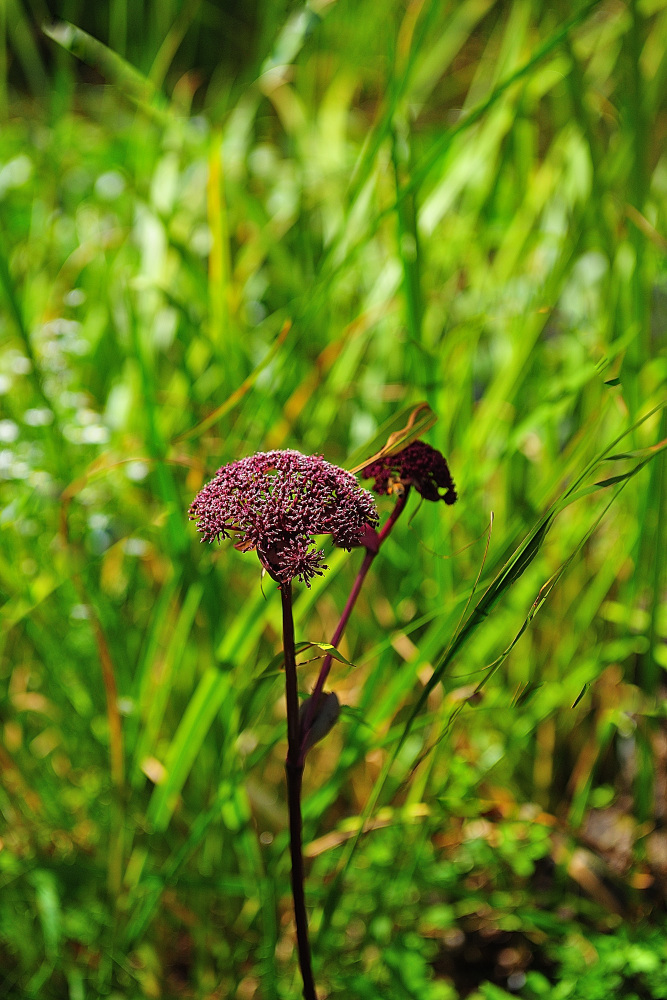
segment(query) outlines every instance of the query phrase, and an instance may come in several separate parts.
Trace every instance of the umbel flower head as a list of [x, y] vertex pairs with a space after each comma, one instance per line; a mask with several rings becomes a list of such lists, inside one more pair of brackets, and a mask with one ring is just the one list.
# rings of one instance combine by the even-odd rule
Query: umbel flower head
[[195, 521], [204, 541], [233, 537], [237, 548], [244, 550], [254, 549], [267, 572], [281, 585], [297, 578], [309, 585], [313, 577], [324, 570], [324, 552], [315, 548], [312, 535], [331, 534], [335, 544], [348, 549], [358, 544], [369, 524], [374, 527], [379, 521], [372, 494], [361, 488], [352, 474], [326, 461], [320, 456], [306, 456], [294, 450], [276, 450], [251, 456], [221, 467], [213, 479], [198, 493], [189, 510], [189, 518]]
[[454, 483], [447, 463], [443, 455], [436, 449], [422, 441], [416, 440], [399, 452], [380, 458], [366, 466], [361, 472], [362, 478], [374, 478], [373, 490], [380, 495], [395, 493], [402, 494], [408, 487], [413, 486], [421, 496], [430, 501], [444, 500], [448, 506], [456, 502], [457, 496]]

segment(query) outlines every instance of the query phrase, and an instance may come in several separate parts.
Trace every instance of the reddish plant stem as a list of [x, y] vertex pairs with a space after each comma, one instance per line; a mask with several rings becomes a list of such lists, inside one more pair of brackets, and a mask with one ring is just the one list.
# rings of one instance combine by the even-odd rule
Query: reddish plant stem
[[[332, 638], [331, 645], [336, 647], [341, 639], [367, 574], [382, 545], [392, 530], [398, 518], [406, 506], [410, 487], [407, 485], [403, 494], [399, 496], [391, 514], [376, 536], [373, 548], [366, 547], [366, 553]], [[324, 659], [304, 717], [299, 761], [303, 767], [306, 754], [305, 739], [315, 717], [319, 701], [334, 658], [328, 653]]]
[[286, 764], [286, 774], [290, 832], [291, 878], [297, 937], [298, 956], [303, 982], [303, 1000], [317, 1000], [312, 969], [305, 898], [302, 844], [301, 790], [304, 764], [300, 759], [300, 731], [298, 689], [296, 662], [291, 583], [281, 584], [284, 658], [285, 666], [288, 745]]

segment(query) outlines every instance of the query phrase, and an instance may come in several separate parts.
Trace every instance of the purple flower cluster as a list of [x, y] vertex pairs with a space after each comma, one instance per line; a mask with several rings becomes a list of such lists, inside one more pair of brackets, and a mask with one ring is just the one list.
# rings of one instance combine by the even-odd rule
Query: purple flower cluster
[[254, 549], [267, 572], [280, 584], [299, 578], [308, 585], [313, 577], [326, 569], [323, 550], [315, 550], [312, 535], [331, 534], [335, 544], [348, 549], [359, 544], [367, 525], [376, 526], [379, 520], [372, 495], [360, 487], [353, 475], [318, 456], [305, 456], [293, 450], [259, 453], [221, 467], [213, 479], [198, 493], [189, 510], [190, 519], [195, 520], [203, 541], [234, 537], [236, 547], [245, 550]]
[[373, 490], [379, 494], [402, 493], [412, 485], [426, 499], [432, 501], [444, 500], [448, 506], [456, 502], [457, 496], [454, 483], [445, 458], [439, 451], [422, 441], [416, 440], [411, 443], [403, 450], [376, 460], [364, 468], [361, 473], [363, 478], [374, 478]]

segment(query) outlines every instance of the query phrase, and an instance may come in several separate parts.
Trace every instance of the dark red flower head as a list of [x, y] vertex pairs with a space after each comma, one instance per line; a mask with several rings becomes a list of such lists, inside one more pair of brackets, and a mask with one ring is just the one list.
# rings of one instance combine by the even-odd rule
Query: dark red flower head
[[297, 577], [308, 585], [311, 579], [325, 569], [323, 551], [315, 549], [312, 535], [331, 534], [335, 544], [348, 549], [359, 544], [367, 525], [377, 526], [378, 516], [372, 495], [359, 486], [353, 475], [318, 456], [304, 456], [295, 450], [259, 453], [221, 467], [213, 479], [198, 493], [189, 510], [190, 519], [195, 520], [203, 541], [234, 537], [237, 547], [244, 550], [255, 549], [263, 566], [278, 583], [286, 583]]
[[362, 478], [374, 478], [373, 490], [379, 494], [403, 493], [408, 486], [412, 486], [426, 499], [432, 501], [444, 500], [448, 506], [456, 502], [457, 496], [454, 483], [445, 458], [439, 451], [422, 441], [417, 440], [409, 444], [405, 449], [372, 462], [361, 471]]

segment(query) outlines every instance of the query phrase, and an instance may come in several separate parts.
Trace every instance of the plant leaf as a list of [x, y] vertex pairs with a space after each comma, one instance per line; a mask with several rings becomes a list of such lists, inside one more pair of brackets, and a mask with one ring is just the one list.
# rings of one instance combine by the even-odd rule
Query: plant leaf
[[[307, 649], [314, 648], [318, 649], [325, 655], [329, 655], [334, 659], [351, 667], [355, 667], [355, 664], [350, 661], [341, 654], [334, 646], [327, 642], [305, 641], [295, 642], [295, 653], [298, 655]], [[263, 678], [267, 678], [271, 676], [277, 676], [282, 672], [284, 661], [284, 652], [282, 651], [275, 655], [258, 677]], [[297, 666], [302, 666], [305, 664], [297, 664]]]
[[142, 74], [133, 66], [105, 44], [70, 22], [63, 20], [43, 25], [42, 30], [46, 36], [77, 58], [98, 70], [109, 82], [114, 84], [128, 98], [150, 114], [164, 121], [169, 120], [166, 102], [151, 80]]
[[[301, 752], [306, 752], [329, 733], [336, 723], [340, 715], [341, 708], [339, 700], [335, 692], [323, 692], [316, 709], [316, 713], [306, 733]], [[303, 734], [303, 726], [311, 696], [303, 701], [300, 707], [299, 718]]]
[[413, 441], [423, 436], [437, 421], [437, 416], [427, 402], [423, 401], [418, 404], [405, 407], [383, 424], [374, 437], [366, 445], [354, 452], [348, 461], [347, 466], [351, 472], [356, 473], [372, 462], [386, 456], [394, 454], [402, 450]]

